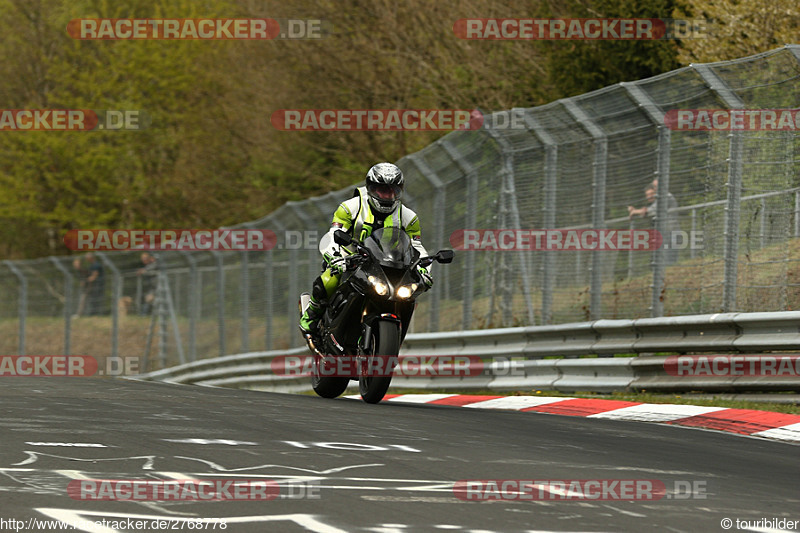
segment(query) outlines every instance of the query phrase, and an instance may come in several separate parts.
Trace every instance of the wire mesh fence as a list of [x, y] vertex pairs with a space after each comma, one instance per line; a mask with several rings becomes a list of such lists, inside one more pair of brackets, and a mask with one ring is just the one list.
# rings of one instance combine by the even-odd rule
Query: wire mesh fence
[[[543, 106], [486, 114], [483, 129], [454, 132], [398, 162], [407, 179], [404, 202], [420, 215], [424, 245], [431, 251], [458, 245], [464, 230], [657, 229], [666, 244], [653, 250], [583, 249], [459, 250], [452, 265], [433, 266], [434, 288], [420, 299], [411, 328], [416, 332], [564, 323], [603, 318], [633, 318], [722, 312], [799, 310], [800, 306], [800, 127], [749, 131], [678, 131], [667, 126], [666, 113], [690, 109], [796, 109], [800, 98], [800, 46], [792, 45], [767, 53], [730, 62], [695, 65], [639, 82], [621, 84]], [[0, 268], [0, 352], [27, 354], [82, 354], [144, 357], [150, 369], [231, 353], [299, 347], [297, 300], [322, 268], [316, 240], [328, 229], [335, 206], [353, 195], [353, 186], [316, 198], [289, 203], [261, 219], [236, 227], [274, 230], [278, 245], [265, 252], [160, 252], [149, 266], [137, 251], [4, 262]]]

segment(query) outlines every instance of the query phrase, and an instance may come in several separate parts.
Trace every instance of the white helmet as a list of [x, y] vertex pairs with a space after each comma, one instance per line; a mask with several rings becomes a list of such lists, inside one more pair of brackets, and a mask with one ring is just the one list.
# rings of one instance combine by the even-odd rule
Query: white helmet
[[392, 163], [384, 162], [375, 165], [369, 170], [366, 176], [366, 187], [369, 197], [370, 205], [379, 212], [385, 214], [392, 213], [398, 206], [402, 197], [404, 185], [404, 178], [401, 169]]

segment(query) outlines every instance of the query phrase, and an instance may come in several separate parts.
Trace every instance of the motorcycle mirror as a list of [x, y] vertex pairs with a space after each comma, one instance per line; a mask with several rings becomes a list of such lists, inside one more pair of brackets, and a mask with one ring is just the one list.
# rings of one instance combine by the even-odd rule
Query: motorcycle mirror
[[344, 246], [348, 245], [352, 243], [352, 237], [347, 233], [341, 230], [336, 230], [334, 233], [334, 239], [335, 243]]
[[455, 254], [453, 250], [445, 249], [447, 250], [441, 250], [436, 254], [436, 258], [437, 262], [442, 263], [452, 263]]

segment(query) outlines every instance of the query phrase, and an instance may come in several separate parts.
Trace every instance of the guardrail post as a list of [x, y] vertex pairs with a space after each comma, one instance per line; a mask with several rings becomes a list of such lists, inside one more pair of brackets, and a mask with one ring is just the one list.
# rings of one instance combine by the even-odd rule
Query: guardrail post
[[64, 355], [71, 355], [71, 328], [72, 306], [72, 291], [73, 277], [69, 270], [55, 257], [49, 257], [49, 259], [64, 276], [64, 308], [63, 312], [64, 320]]
[[221, 252], [213, 250], [211, 252], [215, 258], [217, 265], [217, 305], [218, 325], [219, 355], [222, 356], [226, 355], [226, 338], [225, 315], [225, 285], [224, 258]]
[[[593, 186], [592, 223], [596, 231], [605, 227], [605, 200], [608, 148], [606, 135], [572, 99], [562, 99], [560, 101], [569, 114], [590, 134], [594, 141], [593, 174], [592, 182]], [[590, 300], [590, 316], [592, 320], [599, 319], [602, 313], [602, 258], [601, 253], [595, 252], [592, 256]]]
[[119, 356], [118, 349], [119, 327], [119, 304], [122, 294], [122, 290], [121, 275], [119, 270], [113, 262], [108, 259], [105, 253], [101, 252], [95, 252], [95, 255], [100, 258], [103, 263], [108, 267], [112, 274], [112, 300], [111, 304], [112, 320], [112, 337], [111, 356], [115, 358]]
[[653, 273], [651, 299], [651, 317], [657, 317], [663, 316], [663, 293], [665, 282], [666, 256], [664, 247], [667, 243], [671, 243], [671, 236], [667, 235], [669, 212], [668, 197], [669, 193], [671, 144], [671, 132], [666, 126], [664, 120], [664, 113], [658, 105], [635, 83], [622, 83], [621, 85], [632, 99], [642, 110], [658, 131], [657, 162], [655, 176], [658, 181], [658, 186], [656, 190], [656, 213], [654, 219], [656, 231], [662, 236], [662, 245], [653, 251], [652, 260]]
[[[556, 227], [557, 176], [558, 170], [558, 146], [554, 138], [550, 135], [533, 114], [527, 113], [524, 117], [525, 122], [529, 129], [545, 147], [545, 155], [544, 168], [545, 180], [544, 197], [542, 209], [544, 214], [543, 228], [551, 229]], [[556, 266], [556, 256], [554, 250], [546, 250], [544, 254], [544, 260], [542, 266], [542, 323], [546, 325], [552, 323], [552, 308]]]
[[[199, 302], [202, 294], [199, 289], [197, 263], [191, 253], [185, 250], [180, 250], [190, 269], [189, 292], [189, 337], [188, 341], [189, 345], [189, 360], [192, 362], [196, 361], [196, 323], [200, 309]], [[141, 276], [137, 279], [141, 280]]]
[[4, 261], [4, 263], [18, 279], [20, 283], [19, 290], [18, 313], [18, 355], [24, 355], [26, 342], [26, 322], [28, 295], [28, 281], [24, 274], [16, 266], [11, 260]]
[[[421, 175], [428, 181], [435, 190], [433, 204], [434, 226], [434, 236], [433, 243], [426, 246], [429, 253], [434, 253], [441, 248], [446, 240], [444, 235], [445, 194], [445, 188], [443, 183], [423, 160], [416, 153], [407, 156], [408, 160], [412, 162], [416, 167]], [[437, 331], [439, 328], [439, 312], [444, 283], [441, 279], [439, 283], [434, 283], [432, 290], [430, 320], [429, 331]]]
[[[460, 152], [453, 147], [448, 140], [448, 135], [436, 141], [465, 175], [467, 185], [466, 196], [465, 229], [475, 229], [477, 217], [477, 196], [478, 192], [477, 179], [477, 173], [470, 163], [463, 158]], [[462, 330], [471, 329], [475, 268], [475, 251], [469, 251], [462, 254], [464, 275], [462, 311]]]
[[[732, 312], [736, 306], [736, 298], [738, 263], [738, 243], [740, 208], [741, 201], [743, 137], [740, 131], [731, 131], [729, 137], [728, 180], [727, 185], [727, 202], [725, 210], [724, 249], [724, 278], [722, 312]], [[691, 65], [712, 91], [717, 94], [730, 109], [741, 109], [745, 107], [742, 101], [708, 65], [700, 64]]]

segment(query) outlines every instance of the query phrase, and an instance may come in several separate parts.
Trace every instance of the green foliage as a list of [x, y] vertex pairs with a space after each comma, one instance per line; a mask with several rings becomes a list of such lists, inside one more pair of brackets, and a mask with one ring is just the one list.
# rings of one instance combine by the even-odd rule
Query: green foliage
[[[556, 41], [541, 41], [546, 60], [550, 92], [540, 96], [547, 98], [556, 94], [560, 97], [574, 96], [620, 82], [637, 80], [650, 77], [679, 67], [677, 59], [678, 47], [676, 41], [666, 40], [641, 41], [611, 40], [583, 41]], [[557, 9], [550, 3], [542, 4], [540, 17], [599, 18], [671, 18], [681, 0], [596, 0], [590, 3], [583, 0], [566, 0], [557, 4]]]
[[[493, 110], [535, 106], [618, 82], [640, 79], [676, 68], [680, 42], [468, 41], [453, 36], [454, 20], [472, 17], [671, 17], [683, 0], [452, 0], [444, 3], [425, 0], [354, 0], [345, 4], [328, 0], [302, 0], [268, 4], [253, 0], [0, 0], [0, 103], [2, 109], [97, 109], [142, 110], [153, 122], [143, 131], [51, 132], [0, 132], [0, 253], [5, 257], [32, 257], [67, 252], [57, 240], [68, 229], [84, 227], [214, 227], [262, 217], [285, 202], [331, 191], [361, 180], [368, 166], [380, 160], [394, 161], [435, 141], [443, 132], [283, 132], [272, 128], [269, 117], [278, 109], [456, 108]], [[333, 26], [334, 34], [322, 40], [228, 41], [83, 41], [70, 39], [64, 28], [74, 18], [243, 17], [320, 18]], [[707, 6], [723, 0], [692, 0], [693, 13], [717, 13]], [[494, 157], [487, 145], [487, 162]]]

